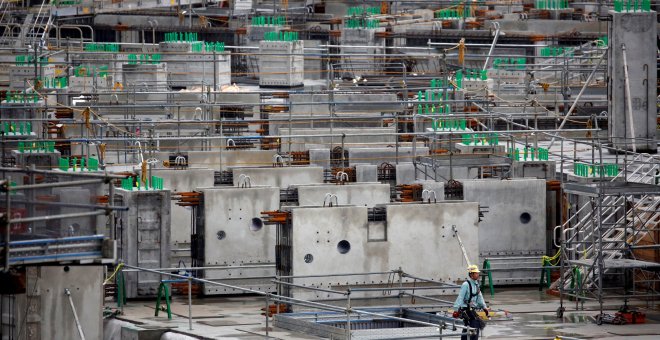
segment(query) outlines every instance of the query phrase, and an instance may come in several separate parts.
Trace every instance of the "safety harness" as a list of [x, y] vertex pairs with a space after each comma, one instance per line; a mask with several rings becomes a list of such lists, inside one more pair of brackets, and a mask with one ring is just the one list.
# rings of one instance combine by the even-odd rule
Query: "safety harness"
[[477, 292], [473, 293], [472, 284], [468, 279], [467, 284], [468, 282], [469, 292], [469, 296], [466, 302], [464, 299], [464, 301], [466, 304], [468, 309], [471, 309], [471, 302], [473, 298], [479, 295], [480, 291], [479, 287], [477, 285], [476, 290], [476, 291]]

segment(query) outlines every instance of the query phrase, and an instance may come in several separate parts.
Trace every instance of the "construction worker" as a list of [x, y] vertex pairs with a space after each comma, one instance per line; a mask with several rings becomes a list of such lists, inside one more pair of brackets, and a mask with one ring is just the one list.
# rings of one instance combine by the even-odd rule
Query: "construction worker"
[[[483, 309], [487, 317], [489, 313], [482, 294], [480, 290], [479, 279], [480, 269], [475, 265], [471, 265], [467, 267], [469, 277], [462, 285], [459, 294], [454, 304], [454, 311], [453, 316], [456, 318], [460, 317], [464, 320], [464, 325], [475, 329], [475, 332], [469, 336], [470, 340], [477, 340], [479, 336], [479, 332], [483, 323], [477, 314], [477, 309]], [[464, 340], [468, 340], [467, 330], [464, 330], [461, 339]]]

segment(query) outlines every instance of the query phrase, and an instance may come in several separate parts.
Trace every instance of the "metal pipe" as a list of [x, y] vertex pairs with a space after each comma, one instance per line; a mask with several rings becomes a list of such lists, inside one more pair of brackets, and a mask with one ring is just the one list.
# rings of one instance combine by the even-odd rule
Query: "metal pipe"
[[522, 267], [502, 268], [481, 269], [482, 272], [503, 272], [519, 270], [540, 270], [548, 268], [559, 268], [559, 266], [539, 266], [537, 267]]
[[[322, 133], [310, 135], [271, 135], [267, 136], [257, 135], [233, 136], [184, 136], [178, 137], [174, 136], [170, 137], [151, 137], [147, 136], [141, 137], [134, 137], [133, 140], [154, 141], [209, 140], [219, 140], [231, 138], [236, 139], [252, 139], [254, 140], [280, 138], [298, 138], [321, 137], [340, 137], [343, 135], [339, 133], [327, 134]], [[400, 133], [394, 132], [390, 133], [378, 132], [371, 132], [351, 134], [346, 134], [347, 137], [360, 136], [408, 136], [412, 135], [417, 136], [426, 136], [430, 135], [441, 136], [457, 136], [463, 133], [460, 131], [434, 131], [430, 132], [404, 132]], [[585, 128], [583, 129], [572, 129], [558, 130], [554, 129], [538, 130], [502, 130], [497, 132], [501, 134], [526, 134], [534, 132], [541, 133], [564, 132], [596, 132], [601, 130], [592, 128]], [[85, 138], [72, 138], [68, 139], [43, 139], [43, 141], [57, 141], [80, 142], [86, 142], [95, 141]], [[125, 141], [127, 138], [119, 137], [103, 138], [104, 141]], [[472, 134], [491, 134], [491, 131], [485, 131], [481, 132], [477, 131]]]
[[627, 57], [627, 52], [625, 44], [621, 44], [624, 67], [624, 73], [626, 88], [625, 86], [626, 101], [628, 121], [626, 125], [628, 125], [630, 129], [632, 144], [632, 149], [635, 154], [636, 152], [636, 148], [635, 135], [633, 115], [632, 108], [632, 100], [630, 90], [630, 83], [628, 70]]
[[[298, 304], [316, 307], [316, 308], [329, 310], [337, 312], [345, 312], [344, 308], [326, 304], [298, 299], [264, 292], [238, 286], [230, 285], [205, 279], [195, 278], [187, 276], [170, 273], [124, 264], [123, 266], [128, 268], [141, 270], [167, 276], [176, 277], [188, 280], [189, 279], [198, 282], [206, 283], [260, 295], [268, 295], [275, 300], [292, 304]], [[355, 313], [381, 317], [404, 322], [417, 324], [426, 326], [437, 327], [436, 324], [429, 323], [416, 320], [397, 317], [379, 313], [375, 313], [357, 309], [351, 309], [351, 311]], [[457, 325], [458, 328], [473, 330], [471, 327]], [[372, 273], [363, 273], [359, 275], [368, 275]]]
[[[498, 46], [503, 48], [516, 47], [545, 47], [550, 45], [545, 44], [541, 44], [537, 45], [533, 44], [503, 44]], [[457, 43], [445, 43], [437, 42], [439, 43], [429, 42], [428, 45], [433, 46], [452, 46], [452, 47], [457, 45]], [[493, 45], [491, 44], [468, 43], [466, 43], [465, 46], [470, 47], [490, 47]]]
[[[564, 118], [558, 129], [561, 130], [567, 121], [569, 117], [577, 105], [580, 98], [593, 78], [599, 66], [602, 62], [604, 58], [607, 53], [602, 53], [596, 65], [588, 77], [584, 85], [578, 94], [569, 110], [564, 117]], [[550, 142], [548, 149], [551, 148], [554, 143], [555, 138], [554, 135]]]
[[75, 181], [65, 182], [50, 183], [34, 184], [28, 185], [12, 186], [10, 190], [34, 190], [46, 188], [50, 188], [63, 187], [85, 185], [92, 184], [96, 184], [100, 183], [105, 180], [100, 178], [99, 179], [95, 179]]
[[191, 276], [188, 280], [188, 316], [189, 330], [193, 330], [192, 323], [192, 279]]
[[404, 291], [425, 290], [429, 290], [450, 289], [454, 289], [459, 287], [451, 286], [447, 287], [443, 286], [419, 286], [415, 287], [393, 287], [371, 288], [360, 288], [358, 287], [350, 289], [357, 292], [362, 291], [366, 292], [373, 291]]
[[276, 284], [280, 284], [294, 287], [316, 291], [324, 292], [334, 294], [343, 295], [347, 295], [347, 292], [343, 291], [336, 291], [334, 290], [315, 287], [309, 286], [305, 286], [283, 281], [277, 280], [272, 280], [270, 281]]
[[500, 26], [498, 22], [494, 22], [492, 23], [496, 30], [495, 35], [492, 44], [490, 48], [482, 69], [483, 70], [485, 71], [489, 62], [492, 53], [494, 49], [500, 34]]
[[356, 273], [344, 273], [340, 274], [324, 275], [312, 275], [290, 276], [276, 276], [276, 279], [289, 278], [308, 278], [329, 277], [354, 276], [373, 275], [386, 274], [390, 274], [394, 272], [398, 272], [395, 270], [391, 270], [393, 271], [382, 272], [378, 272]]
[[422, 281], [430, 282], [434, 283], [450, 285], [451, 286], [460, 287], [460, 285], [453, 284], [451, 283], [447, 283], [430, 279], [425, 278], [421, 278], [404, 272], [402, 272], [402, 276], [404, 277], [411, 278]]
[[74, 213], [66, 214], [52, 215], [46, 216], [26, 217], [28, 218], [10, 219], [8, 224], [15, 224], [32, 222], [45, 221], [64, 219], [66, 218], [83, 217], [96, 216], [106, 214], [106, 211], [94, 211], [90, 212]]
[[523, 256], [519, 257], [487, 257], [486, 259], [490, 261], [498, 261], [503, 260], [501, 261], [516, 260], [541, 260], [541, 256], [536, 256], [538, 257], [533, 256], [529, 256], [525, 257], [526, 256]]
[[[154, 270], [165, 271], [174, 271], [183, 269], [190, 270], [223, 270], [242, 269], [265, 268], [272, 268], [276, 265], [274, 264], [270, 265], [257, 265], [235, 266], [219, 266], [197, 267], [187, 267], [183, 268], [179, 267], [163, 268], [150, 268]], [[124, 272], [139, 272], [139, 269], [125, 269]], [[191, 251], [188, 248], [187, 251]], [[180, 248], [176, 250], [181, 250]]]
[[[109, 179], [124, 179], [129, 176], [109, 174], [107, 172], [102, 174], [81, 172], [79, 173], [71, 173], [59, 171], [34, 169], [24, 168], [4, 167], [0, 167], [0, 172], [9, 172], [30, 173], [47, 174], [68, 176], [75, 177], [87, 177]], [[40, 139], [43, 141], [48, 141], [45, 139]], [[69, 140], [67, 139], [62, 139], [61, 141]], [[11, 188], [14, 190], [15, 186]]]
[[415, 298], [419, 298], [427, 300], [441, 303], [446, 304], [453, 305], [454, 301], [443, 300], [435, 298], [429, 297], [424, 296], [412, 293], [403, 292], [402, 294], [405, 295], [410, 296]]
[[69, 207], [79, 208], [94, 209], [107, 209], [125, 211], [129, 210], [129, 206], [106, 206], [86, 204], [82, 204], [59, 202], [38, 201], [32, 200], [28, 200], [14, 199], [11, 201], [15, 203], [28, 204], [35, 204], [48, 206]]
[[85, 338], [80, 321], [77, 314], [71, 295], [69, 288], [65, 288], [64, 291], [65, 294], [68, 298], [73, 314], [77, 329], [81, 340], [85, 340]]
[[10, 248], [11, 234], [10, 221], [11, 213], [10, 186], [10, 182], [7, 180], [3, 180], [5, 181], [0, 182], [0, 187], [5, 191], [6, 207], [6, 216], [4, 217], [5, 237], [5, 243], [4, 247], [5, 255], [5, 262], [4, 271], [8, 273], [10, 266]]

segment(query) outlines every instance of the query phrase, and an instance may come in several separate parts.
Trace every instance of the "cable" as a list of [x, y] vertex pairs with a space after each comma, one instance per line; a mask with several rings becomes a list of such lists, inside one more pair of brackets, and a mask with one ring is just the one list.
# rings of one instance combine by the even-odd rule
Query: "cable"
[[105, 285], [109, 283], [119, 271], [122, 267], [123, 268], [124, 263], [122, 262], [116, 267], [114, 271], [109, 277], [104, 280], [103, 285]]

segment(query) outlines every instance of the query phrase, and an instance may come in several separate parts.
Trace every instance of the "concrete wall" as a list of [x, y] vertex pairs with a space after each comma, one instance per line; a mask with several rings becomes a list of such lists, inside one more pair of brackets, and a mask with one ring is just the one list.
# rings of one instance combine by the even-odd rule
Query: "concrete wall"
[[[331, 142], [333, 148], [341, 145], [341, 137], [319, 137], [314, 135], [323, 134], [327, 135], [331, 133], [329, 128], [321, 128], [307, 129], [295, 128], [295, 124], [291, 130], [286, 126], [282, 126], [277, 130], [271, 130], [271, 134], [276, 132], [280, 135], [309, 135], [309, 137], [282, 138], [281, 141], [283, 150], [289, 151], [289, 139], [292, 151], [301, 151], [311, 147], [310, 146], [330, 148]], [[336, 127], [332, 129], [332, 134], [340, 135], [345, 134], [344, 144], [347, 149], [352, 145], [359, 146], [360, 143], [374, 143], [386, 145], [393, 145], [396, 143], [394, 135], [371, 135], [375, 133], [394, 133], [394, 128], [371, 128], [367, 129], [359, 128], [342, 128]]]
[[[178, 266], [179, 261], [183, 261], [188, 267], [190, 264], [190, 251], [180, 249], [190, 249], [191, 220], [192, 212], [190, 207], [182, 207], [176, 204], [176, 201], [170, 201], [171, 221], [170, 233], [171, 251], [171, 266]], [[212, 187], [214, 184], [214, 170], [210, 169], [193, 168], [189, 168], [185, 170], [163, 169], [155, 169], [151, 171], [151, 175], [163, 178], [163, 187], [173, 192], [189, 192], [201, 187]]]
[[319, 167], [272, 167], [268, 168], [233, 168], [233, 176], [234, 186], [239, 186], [239, 180], [242, 174], [250, 177], [251, 186], [271, 186], [281, 188], [286, 188], [292, 185], [301, 184], [312, 184], [323, 183], [323, 168]]
[[[621, 13], [610, 11], [612, 22], [609, 26], [608, 72], [609, 78], [608, 84], [610, 97], [608, 103], [608, 131], [609, 141], [618, 147], [632, 150], [631, 140], [633, 136], [632, 125], [634, 132], [635, 143], [637, 152], [650, 152], [655, 153], [657, 149], [656, 139], [657, 97], [657, 89], [655, 85], [657, 81], [656, 55], [656, 44], [650, 43], [657, 40], [656, 12], [633, 12]], [[632, 123], [628, 118], [630, 114], [627, 103], [622, 45], [626, 46], [632, 114]]]
[[413, 184], [416, 180], [415, 175], [415, 167], [413, 163], [404, 163], [402, 164], [396, 164], [396, 184], [399, 185]]
[[445, 199], [444, 188], [446, 183], [442, 182], [436, 182], [432, 180], [418, 180], [414, 183], [421, 184], [422, 184], [423, 189], [435, 192], [435, 196], [437, 201], [440, 201]]
[[[463, 182], [465, 200], [477, 202], [488, 211], [484, 215], [480, 223], [479, 242], [479, 264], [486, 258], [493, 258], [500, 256], [517, 257], [546, 255], [546, 199], [545, 180], [535, 179], [518, 179], [516, 180], [467, 180]], [[493, 273], [494, 278], [497, 283], [531, 283], [538, 282], [539, 270], [517, 272], [497, 272]], [[527, 278], [522, 281], [505, 281], [512, 278]], [[508, 262], [515, 264], [514, 260]], [[473, 260], [477, 260], [476, 255]]]
[[479, 167], [454, 166], [450, 169], [448, 166], [436, 168], [437, 174], [429, 167], [426, 174], [420, 170], [424, 170], [424, 166], [419, 166], [419, 169], [416, 173], [416, 178], [420, 180], [435, 180], [445, 182], [453, 178], [457, 180], [472, 179], [477, 179], [479, 176]]
[[[293, 275], [333, 274], [387, 271], [401, 267], [404, 271], [417, 276], [452, 282], [464, 279], [466, 266], [461, 250], [452, 230], [453, 224], [457, 227], [468, 253], [475, 259], [478, 252], [478, 204], [470, 202], [445, 202], [434, 204], [406, 204], [386, 205], [387, 217], [384, 222], [367, 222], [367, 207], [293, 208]], [[347, 280], [364, 284], [380, 284], [387, 280], [386, 276], [370, 275], [369, 276], [295, 279], [295, 283], [327, 288], [341, 286]], [[295, 289], [292, 294], [296, 297], [315, 299], [338, 298], [325, 293], [318, 294]], [[339, 242], [346, 240], [350, 245], [350, 249], [342, 255]], [[309, 253], [314, 259], [307, 264], [305, 257]]]
[[556, 163], [553, 161], [530, 161], [520, 162], [514, 161], [512, 164], [513, 173], [513, 177], [520, 178], [524, 177], [527, 178], [550, 179], [555, 179], [556, 173]]
[[[273, 161], [273, 157], [277, 152], [274, 150], [224, 150], [220, 151], [188, 151], [187, 153], [190, 167], [205, 167], [220, 171], [229, 169], [233, 167], [250, 166], [262, 166], [271, 165]], [[160, 152], [155, 155], [160, 160], [167, 160], [169, 155], [173, 153], [167, 152]]]
[[[386, 204], [390, 202], [390, 188], [389, 184], [373, 183], [361, 183], [357, 184], [335, 185], [336, 184], [298, 186], [298, 196], [299, 206], [323, 206], [325, 198], [327, 193], [333, 194], [337, 196], [337, 201], [332, 200], [333, 204], [346, 205], [353, 205], [371, 207], [381, 204]], [[325, 204], [330, 205], [329, 197]]]
[[[482, 206], [487, 207], [488, 212], [484, 216], [480, 225], [480, 256], [503, 255], [522, 255], [545, 254], [545, 227], [546, 223], [545, 181], [536, 179], [520, 179], [518, 180], [467, 180], [463, 182], [465, 200], [477, 202]], [[528, 218], [523, 214], [529, 214]]]
[[[349, 159], [349, 165], [362, 164], [366, 164], [379, 165], [386, 161], [392, 164], [397, 163], [397, 152], [393, 142], [391, 142], [392, 147], [348, 147]], [[412, 162], [413, 156], [413, 147], [399, 147], [398, 154], [398, 162]], [[428, 155], [429, 151], [428, 147], [421, 147], [417, 146], [415, 153], [416, 156], [421, 156]]]
[[[1, 296], [3, 319], [11, 315], [15, 326], [13, 331], [15, 335], [22, 334], [18, 339], [42, 340], [59, 339], [80, 339], [73, 312], [64, 289], [69, 289], [72, 299], [86, 339], [103, 339], [103, 321], [102, 317], [103, 303], [103, 266], [93, 266], [67, 265], [69, 266], [35, 266], [27, 268], [26, 287], [28, 287], [26, 294], [19, 294], [12, 297], [8, 295]], [[7, 330], [5, 320], [3, 320], [3, 328]]]
[[378, 181], [378, 165], [362, 164], [355, 164], [356, 174], [356, 182], [374, 182]]
[[[203, 224], [204, 260], [204, 266], [236, 266], [252, 264], [275, 264], [275, 238], [276, 230], [274, 226], [263, 225], [259, 226], [261, 213], [279, 209], [280, 190], [276, 187], [263, 187], [241, 188], [220, 187], [201, 189], [204, 194]], [[264, 279], [242, 279], [243, 277], [274, 276], [275, 270], [274, 266], [270, 268], [220, 270], [204, 270], [205, 279], [217, 280], [229, 284], [237, 285], [263, 291], [272, 291], [273, 286], [268, 278]], [[208, 295], [225, 294], [239, 294], [243, 292], [214, 285], [204, 285], [204, 294]]]

